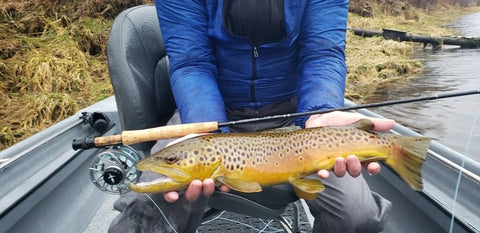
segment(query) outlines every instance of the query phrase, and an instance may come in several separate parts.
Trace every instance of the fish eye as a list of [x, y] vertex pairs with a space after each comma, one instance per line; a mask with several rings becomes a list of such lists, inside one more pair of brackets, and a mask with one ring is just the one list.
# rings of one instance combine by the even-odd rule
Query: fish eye
[[178, 161], [178, 160], [176, 156], [170, 155], [172, 156], [168, 156], [165, 160], [167, 163], [172, 164]]

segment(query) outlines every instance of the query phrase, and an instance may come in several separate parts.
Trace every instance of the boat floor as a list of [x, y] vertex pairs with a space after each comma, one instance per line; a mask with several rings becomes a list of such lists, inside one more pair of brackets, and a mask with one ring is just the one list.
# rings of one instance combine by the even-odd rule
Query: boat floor
[[[202, 223], [197, 232], [271, 232], [283, 232], [282, 228], [278, 222], [256, 218], [230, 212], [222, 212], [214, 215]], [[85, 233], [90, 233], [107, 232], [111, 221], [117, 216], [119, 212], [113, 209], [114, 202], [118, 199], [118, 195], [108, 195], [94, 217], [84, 232]], [[301, 233], [311, 232], [311, 217], [305, 210], [306, 206], [303, 201], [300, 209], [299, 228]], [[282, 216], [286, 219], [288, 223], [292, 224], [294, 214], [294, 205], [292, 202], [286, 209]]]

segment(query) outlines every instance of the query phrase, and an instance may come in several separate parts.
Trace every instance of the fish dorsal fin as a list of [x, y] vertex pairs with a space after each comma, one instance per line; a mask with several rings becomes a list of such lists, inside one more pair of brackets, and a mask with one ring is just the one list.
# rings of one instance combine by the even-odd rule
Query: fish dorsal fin
[[317, 195], [318, 193], [323, 191], [325, 188], [321, 181], [314, 179], [293, 179], [289, 182], [293, 185], [294, 189], [294, 190], [298, 197], [309, 200], [310, 199], [314, 199]]
[[259, 183], [251, 181], [247, 181], [236, 179], [235, 179], [222, 176], [220, 177], [216, 177], [219, 182], [224, 184], [237, 191], [248, 193], [259, 192], [263, 191]]
[[363, 118], [351, 124], [356, 128], [362, 130], [369, 131], [367, 130], [372, 130], [374, 127], [374, 125], [372, 121], [368, 119], [364, 118]]

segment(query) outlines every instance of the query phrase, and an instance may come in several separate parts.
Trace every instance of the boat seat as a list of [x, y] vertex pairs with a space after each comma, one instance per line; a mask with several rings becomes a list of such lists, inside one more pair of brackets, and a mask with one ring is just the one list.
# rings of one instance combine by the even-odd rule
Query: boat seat
[[[168, 69], [168, 61], [165, 50], [156, 13], [155, 6], [144, 5], [127, 9], [117, 16], [112, 26], [108, 43], [108, 62], [109, 74], [114, 91], [122, 130], [130, 130], [150, 128], [165, 125], [174, 113], [176, 107], [170, 87]], [[224, 210], [265, 219], [277, 219], [286, 231], [292, 232], [292, 227], [288, 225], [281, 215], [289, 203], [296, 202], [294, 210], [298, 211], [298, 197], [293, 193], [291, 185], [284, 184], [268, 188], [264, 192], [247, 195], [233, 191], [228, 193], [217, 191], [210, 197], [208, 205], [213, 210]], [[148, 155], [154, 142], [148, 142], [132, 145], [135, 149]], [[298, 231], [298, 226], [294, 226], [294, 231]]]

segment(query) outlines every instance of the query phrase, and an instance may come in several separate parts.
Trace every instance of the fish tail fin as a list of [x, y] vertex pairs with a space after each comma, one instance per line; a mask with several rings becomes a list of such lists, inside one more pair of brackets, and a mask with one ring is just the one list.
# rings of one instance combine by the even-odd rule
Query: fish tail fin
[[431, 138], [425, 137], [417, 137], [398, 135], [389, 135], [389, 137], [394, 137], [393, 142], [394, 140], [397, 146], [393, 148], [393, 153], [384, 162], [395, 171], [405, 182], [409, 184], [411, 188], [417, 191], [421, 191], [423, 187], [421, 172], [422, 165], [425, 159], [430, 144]]

